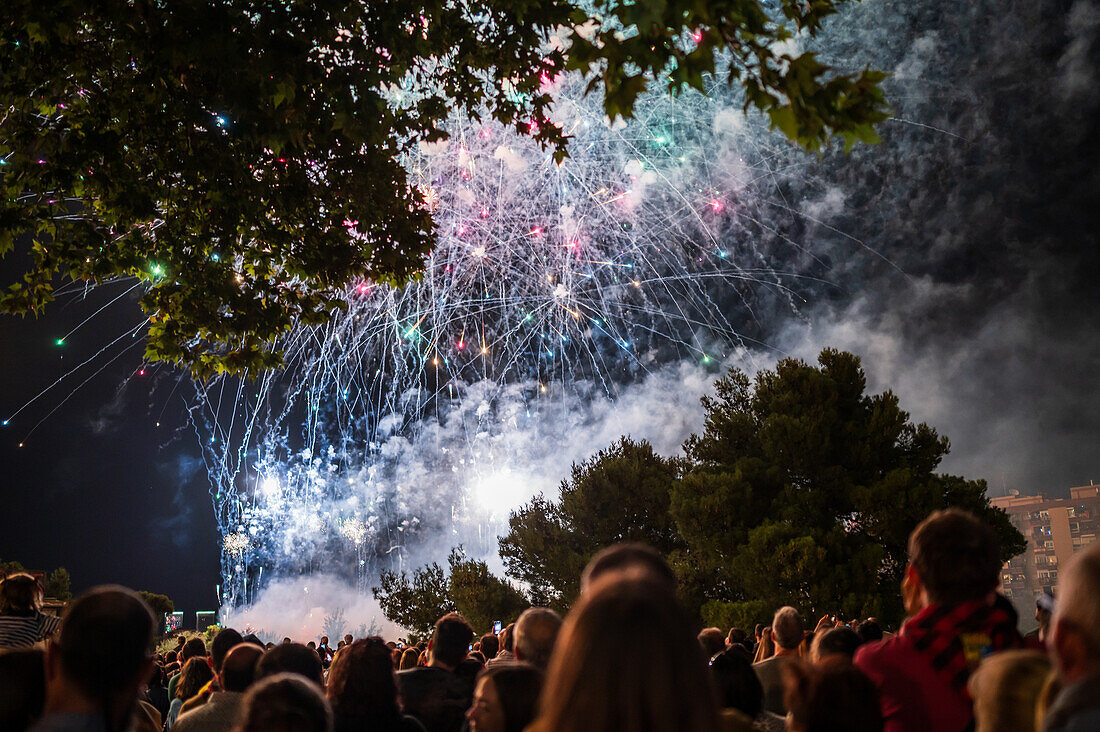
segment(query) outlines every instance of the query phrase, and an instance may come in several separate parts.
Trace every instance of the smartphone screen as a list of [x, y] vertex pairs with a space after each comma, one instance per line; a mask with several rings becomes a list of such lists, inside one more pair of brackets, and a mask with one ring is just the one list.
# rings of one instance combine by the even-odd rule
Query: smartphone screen
[[493, 633], [498, 635], [501, 631], [502, 627], [502, 622], [499, 620], [493, 622]]

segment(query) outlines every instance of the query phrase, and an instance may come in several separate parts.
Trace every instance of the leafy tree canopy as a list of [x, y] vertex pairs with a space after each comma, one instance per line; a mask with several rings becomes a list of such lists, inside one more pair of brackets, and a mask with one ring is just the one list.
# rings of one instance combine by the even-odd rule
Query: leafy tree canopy
[[[443, 125], [450, 114], [487, 115], [553, 148], [559, 161], [567, 154], [565, 133], [546, 119], [552, 99], [542, 91], [543, 80], [569, 69], [587, 73], [612, 119], [630, 116], [635, 98], [656, 78], [674, 92], [701, 85], [721, 53], [728, 56], [730, 81], [787, 136], [813, 151], [838, 134], [847, 142], [876, 140], [872, 125], [886, 117], [879, 72], [840, 73], [820, 63], [811, 52], [793, 56], [776, 44], [801, 32], [812, 36], [845, 0], [782, 0], [767, 11], [763, 1], [635, 3], [618, 0], [477, 0], [471, 3], [335, 2], [262, 3], [251, 1], [87, 3], [77, 0], [6, 0], [0, 19], [0, 257], [17, 249], [24, 276], [0, 293], [0, 310], [35, 313], [50, 301], [59, 278], [98, 282], [121, 276], [138, 278], [147, 286], [141, 303], [151, 318], [146, 358], [187, 364], [196, 375], [270, 367], [281, 362], [273, 342], [295, 322], [318, 323], [343, 304], [345, 287], [360, 278], [399, 284], [416, 275], [433, 241], [432, 215], [401, 161], [414, 144], [446, 138]], [[546, 42], [555, 33], [564, 44]]]
[[446, 570], [434, 562], [414, 571], [411, 581], [405, 572], [398, 573], [383, 571], [380, 576], [379, 586], [373, 589], [373, 593], [386, 617], [420, 637], [428, 637], [433, 631], [435, 622], [446, 613], [456, 611], [462, 614], [477, 633], [488, 632], [494, 620], [513, 619], [530, 604], [524, 595], [507, 582], [493, 575], [484, 561], [469, 559], [459, 546], [450, 553]]
[[142, 590], [137, 593], [150, 608], [157, 621], [158, 632], [163, 631], [164, 625], [164, 619], [167, 614], [174, 612], [175, 608], [174, 602], [164, 594], [158, 594]]
[[745, 626], [765, 619], [780, 605], [793, 604], [811, 615], [832, 612], [849, 617], [873, 615], [896, 622], [901, 616], [899, 585], [905, 567], [908, 534], [932, 511], [957, 505], [974, 513], [996, 530], [1005, 560], [1025, 550], [1025, 541], [1002, 510], [990, 506], [984, 482], [934, 472], [949, 449], [948, 441], [927, 424], [913, 424], [892, 392], [870, 395], [858, 356], [826, 348], [815, 366], [790, 358], [752, 378], [736, 368], [716, 383], [716, 395], [704, 398], [705, 428], [686, 442], [684, 463], [655, 457], [647, 444], [623, 440], [573, 471], [558, 503], [538, 497], [512, 515], [509, 532], [499, 544], [508, 572], [562, 607], [573, 601], [583, 563], [602, 546], [625, 539], [645, 540], [670, 555], [686, 598], [708, 624]]
[[528, 585], [533, 603], [553, 607], [564, 611], [579, 593], [580, 575], [586, 563], [599, 548], [621, 541], [639, 541], [649, 544], [667, 554], [684, 546], [669, 511], [670, 505], [669, 487], [680, 475], [683, 462], [659, 456], [647, 442], [635, 442], [625, 437], [580, 465], [573, 465], [570, 478], [561, 483], [559, 501], [552, 502], [540, 495], [510, 516], [508, 533], [500, 542], [500, 551], [508, 574]]
[[59, 567], [49, 574], [45, 582], [44, 591], [44, 596], [54, 598], [62, 602], [67, 602], [72, 599], [72, 593], [70, 587], [71, 580], [69, 572], [63, 567]]

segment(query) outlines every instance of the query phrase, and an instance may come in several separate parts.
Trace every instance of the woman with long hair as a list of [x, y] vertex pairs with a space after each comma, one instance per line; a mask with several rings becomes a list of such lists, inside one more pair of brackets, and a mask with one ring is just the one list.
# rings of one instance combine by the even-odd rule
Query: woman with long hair
[[415, 718], [401, 714], [397, 699], [397, 687], [394, 675], [391, 651], [380, 637], [372, 637], [354, 641], [339, 652], [330, 666], [326, 694], [332, 707], [336, 732], [354, 732], [360, 730], [387, 732], [423, 732], [424, 728]]
[[762, 632], [760, 644], [759, 642], [753, 661], [754, 664], [767, 659], [775, 655], [775, 645], [772, 636], [772, 629], [769, 627], [765, 627]]
[[469, 725], [470, 732], [522, 732], [535, 717], [538, 699], [543, 683], [543, 673], [538, 669], [526, 663], [510, 663], [488, 668], [478, 676], [472, 704], [466, 715]]
[[14, 648], [29, 648], [55, 635], [60, 627], [60, 618], [44, 614], [40, 611], [43, 593], [40, 583], [32, 575], [24, 573], [16, 573], [0, 581], [0, 650]]
[[540, 702], [540, 716], [534, 728], [543, 732], [716, 732], [720, 725], [715, 693], [690, 619], [667, 587], [646, 577], [617, 572], [598, 582], [579, 601], [564, 623], [547, 674], [547, 681]]
[[195, 695], [213, 678], [214, 674], [205, 657], [195, 657], [189, 659], [184, 666], [179, 679], [175, 688], [175, 696], [170, 702], [166, 727], [172, 727], [179, 715], [182, 704]]
[[417, 667], [420, 651], [414, 647], [408, 647], [402, 654], [399, 666], [399, 670], [406, 670]]

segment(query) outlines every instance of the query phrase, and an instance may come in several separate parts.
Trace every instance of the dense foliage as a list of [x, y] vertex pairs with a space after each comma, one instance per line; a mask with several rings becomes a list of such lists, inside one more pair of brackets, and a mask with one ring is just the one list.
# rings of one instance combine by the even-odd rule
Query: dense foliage
[[373, 593], [386, 617], [412, 632], [415, 636], [426, 637], [431, 634], [435, 621], [444, 614], [456, 611], [462, 614], [478, 634], [488, 632], [496, 620], [514, 619], [529, 604], [524, 596], [509, 583], [493, 575], [483, 561], [468, 559], [460, 548], [451, 550], [446, 570], [435, 562], [415, 570], [411, 579], [404, 572], [398, 573], [383, 571]]
[[175, 606], [173, 601], [165, 595], [142, 590], [136, 593], [142, 598], [152, 611], [157, 623], [158, 633], [163, 632], [165, 625], [165, 616], [175, 611]]
[[891, 391], [869, 395], [858, 356], [826, 348], [815, 365], [789, 358], [751, 378], [736, 368], [717, 382], [714, 396], [704, 397], [705, 428], [685, 442], [686, 459], [670, 459], [654, 454], [649, 444], [623, 439], [575, 468], [555, 501], [540, 495], [511, 515], [508, 533], [499, 542], [508, 574], [529, 588], [529, 601], [565, 610], [577, 598], [582, 567], [601, 548], [622, 540], [646, 541], [668, 555], [680, 580], [682, 597], [707, 625], [749, 627], [768, 618], [777, 607], [791, 603], [812, 617], [833, 612], [846, 618], [874, 616], [893, 623], [901, 619], [900, 584], [907, 561], [907, 536], [932, 511], [953, 506], [971, 511], [995, 529], [1005, 560], [1022, 552], [1027, 544], [1003, 511], [990, 505], [985, 482], [935, 472], [949, 448], [949, 441], [926, 423], [914, 424]]
[[663, 3], [477, 0], [473, 3], [184, 1], [87, 4], [76, 0], [6, 0], [0, 17], [0, 257], [14, 252], [24, 277], [0, 292], [0, 311], [36, 313], [50, 301], [61, 278], [100, 282], [124, 275], [146, 283], [142, 304], [150, 318], [146, 358], [187, 364], [196, 375], [269, 367], [281, 362], [274, 341], [296, 322], [323, 323], [355, 280], [400, 283], [416, 275], [433, 243], [432, 215], [402, 157], [418, 143], [446, 138], [443, 125], [451, 114], [487, 115], [552, 148], [559, 161], [567, 154], [565, 133], [547, 120], [551, 102], [543, 83], [568, 68], [588, 73], [611, 118], [629, 117], [635, 98], [655, 78], [674, 90], [702, 86], [703, 74], [714, 73], [716, 54], [728, 54], [730, 81], [744, 86], [747, 104], [768, 114], [773, 125], [808, 149], [819, 149], [833, 135], [870, 141], [885, 112], [878, 71], [842, 74], [818, 63], [812, 53], [783, 53], [777, 43], [800, 31], [812, 36], [844, 0], [782, 1], [770, 16], [761, 0], [697, 3], [680, 0]]
[[635, 442], [625, 437], [581, 464], [573, 466], [570, 478], [562, 483], [559, 501], [553, 502], [540, 495], [510, 516], [509, 532], [500, 542], [500, 550], [508, 575], [524, 583], [529, 589], [532, 602], [565, 610], [578, 593], [581, 571], [596, 549], [621, 541], [645, 542], [668, 554], [684, 546], [671, 516], [669, 487], [679, 478], [684, 464], [656, 454], [647, 442]]

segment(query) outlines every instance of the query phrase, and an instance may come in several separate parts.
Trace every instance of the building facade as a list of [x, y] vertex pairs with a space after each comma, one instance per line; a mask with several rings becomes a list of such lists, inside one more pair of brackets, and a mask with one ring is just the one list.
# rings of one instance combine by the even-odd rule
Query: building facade
[[1032, 603], [1043, 592], [1053, 595], [1057, 584], [1059, 567], [1064, 566], [1075, 552], [1095, 541], [1100, 523], [1100, 485], [1071, 487], [1069, 499], [1049, 499], [1041, 495], [1033, 496], [1013, 495], [991, 499], [992, 504], [1005, 510], [1011, 521], [1028, 541], [1027, 550], [1004, 565], [1001, 576], [1003, 594], [1021, 609]]

